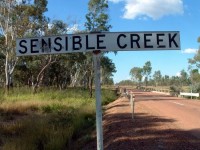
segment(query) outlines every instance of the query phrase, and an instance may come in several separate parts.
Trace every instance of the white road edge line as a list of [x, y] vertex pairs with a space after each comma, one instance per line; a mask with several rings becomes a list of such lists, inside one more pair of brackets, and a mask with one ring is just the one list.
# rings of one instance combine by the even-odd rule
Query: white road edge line
[[184, 106], [184, 104], [176, 102], [170, 102], [178, 105]]

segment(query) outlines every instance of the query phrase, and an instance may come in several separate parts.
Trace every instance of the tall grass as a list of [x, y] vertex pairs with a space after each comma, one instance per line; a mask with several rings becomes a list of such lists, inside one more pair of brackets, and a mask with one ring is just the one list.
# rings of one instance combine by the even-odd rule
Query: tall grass
[[[90, 98], [87, 90], [85, 90], [78, 88], [74, 89], [72, 88], [62, 91], [54, 89], [43, 89], [36, 94], [31, 94], [31, 90], [27, 88], [25, 89], [18, 89], [16, 88], [7, 95], [6, 96], [0, 91], [0, 135], [0, 139], [2, 146], [0, 143], [0, 149], [7, 150], [37, 150], [44, 149], [51, 150], [73, 149], [72, 143], [80, 137], [84, 135], [86, 140], [89, 139], [89, 135], [88, 131], [95, 128], [95, 98]], [[115, 99], [115, 92], [107, 89], [108, 90], [102, 90], [102, 103], [106, 104]]]

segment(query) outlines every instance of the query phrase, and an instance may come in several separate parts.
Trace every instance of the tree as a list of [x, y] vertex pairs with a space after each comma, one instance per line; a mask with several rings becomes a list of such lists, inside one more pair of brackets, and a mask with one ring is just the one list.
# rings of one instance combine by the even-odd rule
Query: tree
[[[197, 90], [199, 93], [200, 87], [200, 76], [199, 72], [200, 66], [200, 49], [199, 49], [196, 54], [195, 54], [193, 58], [189, 59], [188, 60], [189, 65], [188, 69], [190, 72], [190, 79], [192, 84], [192, 88], [194, 87], [199, 90]], [[200, 43], [200, 37], [198, 37], [197, 42]]]
[[151, 73], [152, 67], [151, 66], [151, 62], [149, 61], [147, 61], [143, 67], [143, 72], [142, 72], [145, 77], [145, 84], [147, 87], [148, 78]]
[[160, 70], [156, 71], [155, 71], [153, 75], [154, 80], [157, 87], [159, 84], [160, 82], [161, 84], [162, 76]]
[[104, 84], [108, 84], [112, 82], [111, 76], [112, 77], [114, 72], [116, 72], [116, 68], [114, 63], [113, 63], [111, 59], [110, 60], [107, 56], [103, 56], [101, 59], [101, 67], [102, 65], [101, 69], [102, 67], [101, 76], [101, 83]]
[[[108, 14], [106, 13], [108, 8], [108, 1], [106, 0], [90, 0], [88, 4], [88, 14], [86, 14], [86, 22], [85, 24], [86, 30], [90, 32], [95, 30], [102, 31], [109, 31], [109, 30], [111, 27], [112, 26], [108, 24], [109, 18]], [[92, 88], [94, 76], [92, 55], [93, 54], [90, 53], [86, 54], [87, 60], [85, 63], [86, 66], [88, 66], [87, 68], [85, 67], [87, 69], [86, 71], [87, 73], [85, 77], [88, 78], [89, 86], [90, 95], [92, 98]]]
[[[42, 84], [43, 80], [47, 86], [51, 81], [52, 85], [54, 82], [47, 76], [52, 75], [50, 76], [55, 75], [53, 69], [56, 69], [55, 73], [56, 72], [57, 72], [60, 65], [58, 65], [63, 63], [60, 61], [64, 61], [65, 62], [66, 57], [64, 58], [60, 55], [44, 55], [40, 56], [34, 56], [23, 58], [24, 60], [22, 61], [26, 62], [26, 66], [29, 71], [28, 70], [29, 75], [28, 82], [31, 83], [31, 84], [33, 88], [33, 93], [37, 92], [37, 88]], [[46, 24], [46, 27], [44, 31], [42, 31], [40, 35], [38, 34], [40, 36], [46, 35], [50, 35], [54, 34], [55, 35], [59, 34], [63, 34], [67, 33], [67, 28], [68, 28], [67, 24], [60, 20], [53, 20], [50, 27], [49, 25], [48, 27], [48, 19], [43, 19], [43, 23], [41, 26], [41, 30], [43, 25]], [[59, 77], [64, 73], [59, 74], [61, 75], [56, 75], [57, 79], [56, 80], [57, 82], [59, 80], [59, 84], [58, 82], [57, 87], [62, 87], [62, 84], [59, 79], [62, 79]], [[53, 64], [56, 63], [53, 67], [53, 68], [49, 67]], [[67, 80], [63, 79], [63, 83], [64, 82]], [[57, 68], [56, 67], [57, 64]]]
[[142, 79], [142, 75], [143, 69], [139, 67], [133, 67], [130, 71], [130, 73], [129, 73], [133, 81], [137, 81], [139, 85], [140, 86]]
[[[3, 87], [4, 83], [4, 77], [5, 79], [4, 74], [4, 72], [3, 74], [4, 70], [4, 64], [5, 56], [4, 55], [0, 53], [0, 87]], [[0, 43], [0, 45], [1, 45], [1, 44]]]
[[180, 74], [180, 78], [181, 84], [182, 86], [187, 85], [188, 85], [188, 76], [187, 72], [183, 69], [184, 70], [181, 70]]
[[188, 59], [188, 63], [190, 64], [189, 67], [189, 69], [192, 69], [193, 67], [200, 68], [200, 49], [199, 49], [192, 59]]
[[135, 82], [131, 80], [123, 80], [118, 83], [115, 85], [122, 86], [134, 86]]
[[106, 0], [90, 0], [88, 4], [88, 9], [89, 13], [86, 16], [87, 23], [86, 21], [85, 26], [88, 31], [93, 31], [94, 29], [98, 29], [100, 31], [109, 31], [109, 30], [111, 27], [111, 25], [108, 25], [109, 17], [107, 13], [106, 14], [108, 7], [108, 1]]
[[199, 70], [198, 69], [194, 69], [190, 71], [190, 76], [191, 84], [191, 88], [193, 92], [200, 92], [200, 77]]
[[9, 90], [9, 87], [13, 85], [13, 73], [18, 60], [18, 57], [16, 57], [15, 52], [15, 39], [21, 37], [32, 35], [34, 33], [41, 33], [41, 26], [39, 25], [46, 25], [43, 23], [44, 19], [43, 14], [47, 9], [46, 10], [47, 1], [45, 0], [34, 0], [34, 4], [31, 5], [28, 1], [24, 0], [20, 3], [16, 0], [1, 0], [0, 4], [0, 36], [2, 37], [0, 40], [1, 45], [0, 48], [0, 53], [4, 55], [5, 57], [5, 71], [6, 85], [6, 89]]
[[15, 66], [17, 62], [17, 57], [15, 57], [14, 41], [16, 37], [17, 32], [16, 31], [17, 26], [15, 25], [17, 24], [16, 19], [17, 18], [19, 14], [15, 14], [15, 9], [17, 5], [16, 1], [15, 0], [5, 1], [7, 0], [2, 0], [0, 3], [0, 33], [1, 37], [0, 41], [1, 45], [0, 47], [1, 53], [2, 54], [4, 55], [5, 63], [5, 69], [6, 85], [6, 89], [9, 90], [9, 88], [12, 84], [12, 76]]
[[[191, 70], [195, 65], [196, 68], [200, 68], [200, 49], [199, 49], [192, 59], [188, 59], [188, 63], [191, 64], [189, 66], [189, 70]], [[198, 37], [197, 42], [200, 43], [200, 37]]]
[[162, 78], [162, 86], [169, 86], [170, 84], [170, 79], [169, 75], [164, 75]]
[[181, 85], [180, 86], [181, 81], [180, 83], [180, 77], [176, 76], [172, 76], [170, 79], [170, 85], [173, 86], [180, 87]]

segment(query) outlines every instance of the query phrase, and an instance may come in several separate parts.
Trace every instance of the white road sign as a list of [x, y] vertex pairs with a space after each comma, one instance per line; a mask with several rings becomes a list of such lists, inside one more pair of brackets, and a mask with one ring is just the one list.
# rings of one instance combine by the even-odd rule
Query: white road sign
[[50, 54], [69, 53], [80, 52], [84, 52], [96, 50], [107, 51], [131, 51], [154, 50], [180, 50], [180, 33], [177, 31], [159, 31], [155, 32], [106, 32], [98, 33], [76, 34], [72, 34], [53, 36], [46, 37], [24, 38], [20, 38], [16, 40], [16, 52], [17, 56], [33, 55]]

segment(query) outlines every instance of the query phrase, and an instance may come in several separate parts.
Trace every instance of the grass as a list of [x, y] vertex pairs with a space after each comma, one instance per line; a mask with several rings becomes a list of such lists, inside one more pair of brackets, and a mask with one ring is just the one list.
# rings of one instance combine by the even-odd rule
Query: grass
[[[82, 139], [88, 141], [90, 138], [90, 131], [95, 128], [95, 98], [90, 98], [87, 90], [84, 90], [80, 88], [75, 89], [71, 88], [61, 91], [54, 89], [43, 89], [36, 94], [31, 94], [31, 89], [26, 88], [22, 89], [13, 89], [6, 97], [0, 90], [0, 149], [7, 150], [44, 150], [53, 150], [72, 149], [78, 138], [83, 137]], [[102, 103], [106, 104], [116, 99], [115, 92], [107, 89], [102, 91]], [[82, 141], [83, 145], [85, 141]]]

